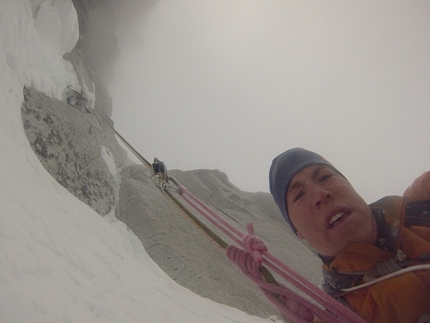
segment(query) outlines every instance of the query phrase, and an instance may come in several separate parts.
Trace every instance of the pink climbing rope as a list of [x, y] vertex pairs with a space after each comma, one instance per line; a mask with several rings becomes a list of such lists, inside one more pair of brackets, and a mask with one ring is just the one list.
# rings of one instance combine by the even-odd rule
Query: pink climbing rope
[[[248, 234], [244, 234], [229, 223], [216, 213], [179, 183], [176, 183], [179, 191], [184, 200], [197, 211], [243, 249], [240, 249], [231, 245], [227, 247], [226, 252], [228, 259], [236, 264], [246, 276], [252, 280], [262, 291], [265, 295], [284, 315], [298, 323], [306, 323], [313, 322], [315, 317], [325, 323], [365, 323], [366, 321], [331, 297], [272, 255], [262, 241], [254, 236], [254, 230], [252, 224], [247, 225]], [[273, 270], [281, 277], [300, 290], [321, 306], [316, 305], [280, 283], [274, 284], [268, 282], [263, 279], [260, 270], [262, 264]]]

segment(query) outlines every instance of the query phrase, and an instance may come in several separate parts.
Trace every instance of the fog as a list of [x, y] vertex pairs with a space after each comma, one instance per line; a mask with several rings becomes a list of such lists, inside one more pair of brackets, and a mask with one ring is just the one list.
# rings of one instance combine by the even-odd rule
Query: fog
[[165, 162], [168, 168], [186, 170], [202, 168], [219, 169], [227, 174], [231, 182], [244, 191], [268, 191], [268, 172], [272, 159], [284, 150], [298, 146], [316, 151], [331, 161], [350, 181], [369, 203], [387, 194], [400, 194], [418, 176], [429, 169], [430, 63], [430, 1], [323, 1], [191, 0], [171, 1], [161, 0], [136, 28], [132, 38], [121, 35], [121, 54], [109, 89], [113, 100], [113, 120], [118, 131], [148, 160], [157, 157]]

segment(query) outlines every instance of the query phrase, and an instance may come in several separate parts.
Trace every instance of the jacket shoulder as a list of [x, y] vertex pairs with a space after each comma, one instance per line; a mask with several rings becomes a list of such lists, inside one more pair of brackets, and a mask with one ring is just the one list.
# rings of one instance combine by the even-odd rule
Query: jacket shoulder
[[407, 188], [404, 193], [403, 196], [407, 197], [408, 201], [429, 200], [430, 200], [430, 171], [428, 171], [424, 173], [413, 182], [412, 185]]

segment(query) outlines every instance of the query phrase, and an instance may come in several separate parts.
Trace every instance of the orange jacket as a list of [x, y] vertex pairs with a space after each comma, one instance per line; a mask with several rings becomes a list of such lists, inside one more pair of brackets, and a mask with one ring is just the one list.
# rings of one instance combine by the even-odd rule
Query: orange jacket
[[[323, 265], [323, 272], [325, 277], [331, 276], [330, 286], [339, 288], [338, 282], [344, 280], [341, 288], [345, 288], [345, 280], [349, 287], [358, 284], [363, 277], [362, 272], [367, 272], [374, 269], [377, 264], [396, 258], [396, 250], [402, 250], [406, 261], [414, 259], [424, 254], [430, 254], [430, 227], [416, 225], [407, 227], [404, 223], [405, 219], [405, 209], [408, 202], [423, 200], [430, 200], [430, 172], [426, 172], [413, 183], [405, 192], [403, 197], [386, 197], [375, 203], [370, 205], [374, 213], [380, 211], [383, 215], [383, 227], [387, 229], [379, 246], [357, 241], [347, 245], [343, 251], [328, 265]], [[342, 296], [353, 310], [370, 323], [417, 323], [422, 316], [430, 313], [430, 269], [425, 270], [412, 271], [348, 293], [341, 292], [333, 296]], [[345, 279], [341, 277], [350, 277]]]

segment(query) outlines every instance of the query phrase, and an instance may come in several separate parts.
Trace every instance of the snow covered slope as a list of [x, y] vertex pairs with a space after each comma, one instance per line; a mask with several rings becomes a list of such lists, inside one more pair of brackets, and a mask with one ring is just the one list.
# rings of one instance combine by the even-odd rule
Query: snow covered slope
[[80, 91], [79, 84], [70, 64], [61, 57], [73, 47], [77, 39], [77, 22], [76, 13], [70, 0], [33, 1], [23, 0], [2, 0], [0, 4], [0, 114], [0, 285], [0, 322], [6, 322], [176, 322], [263, 322], [272, 321], [250, 316], [230, 307], [220, 305], [196, 295], [172, 281], [152, 262], [138, 242], [119, 221], [108, 222], [80, 201], [54, 180], [43, 167], [33, 152], [23, 130], [20, 111], [23, 100], [23, 86], [30, 86], [60, 100], [68, 88]]

